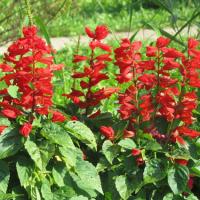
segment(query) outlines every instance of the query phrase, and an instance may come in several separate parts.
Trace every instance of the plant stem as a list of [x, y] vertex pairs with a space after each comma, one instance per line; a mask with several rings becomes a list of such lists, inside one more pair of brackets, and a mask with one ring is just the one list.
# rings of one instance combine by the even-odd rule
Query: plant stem
[[[89, 96], [91, 92], [91, 79], [89, 76], [88, 89], [88, 90], [85, 97], [85, 101], [87, 102], [89, 98]], [[93, 48], [91, 53], [90, 60], [89, 64], [90, 62], [90, 66], [92, 69], [93, 71], [94, 65], [94, 51]], [[89, 108], [87, 105], [85, 113], [87, 117], [88, 114], [88, 110], [89, 112], [88, 108]]]
[[33, 24], [33, 17], [31, 7], [30, 0], [24, 0], [25, 2], [27, 13], [29, 20], [30, 25], [32, 26]]

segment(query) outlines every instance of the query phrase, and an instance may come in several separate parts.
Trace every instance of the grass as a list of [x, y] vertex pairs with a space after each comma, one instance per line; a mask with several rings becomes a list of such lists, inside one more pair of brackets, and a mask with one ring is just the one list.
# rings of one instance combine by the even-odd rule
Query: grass
[[[50, 37], [55, 37], [79, 35], [84, 33], [84, 27], [89, 26], [93, 28], [99, 24], [106, 24], [113, 32], [130, 31], [134, 32], [141, 28], [149, 28], [149, 25], [156, 29], [162, 29], [166, 27], [172, 27], [175, 29], [185, 24], [193, 15], [198, 9], [200, 2], [196, 1], [170, 0], [157, 0], [153, 1], [143, 0], [97, 0], [56, 0], [58, 1], [50, 0], [30, 0], [33, 16], [39, 18], [43, 23], [48, 31]], [[4, 41], [15, 39], [21, 32], [21, 27], [25, 24], [27, 24], [27, 10], [23, 0], [18, 1], [6, 0], [2, 0], [0, 3], [0, 44]], [[199, 15], [187, 25], [199, 25]]]

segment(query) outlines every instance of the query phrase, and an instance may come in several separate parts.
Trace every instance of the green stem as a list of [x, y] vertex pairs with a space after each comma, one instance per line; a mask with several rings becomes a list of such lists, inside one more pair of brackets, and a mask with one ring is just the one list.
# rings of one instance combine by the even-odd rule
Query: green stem
[[31, 7], [30, 0], [24, 0], [25, 2], [27, 13], [29, 20], [30, 25], [32, 26], [33, 24], [33, 17]]

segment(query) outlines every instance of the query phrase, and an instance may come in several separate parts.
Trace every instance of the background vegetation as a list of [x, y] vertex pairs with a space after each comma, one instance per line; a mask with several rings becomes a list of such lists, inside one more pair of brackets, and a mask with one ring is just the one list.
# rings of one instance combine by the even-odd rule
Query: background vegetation
[[[37, 21], [42, 21], [48, 31], [50, 36], [53, 37], [76, 35], [84, 33], [84, 28], [86, 25], [93, 28], [99, 24], [105, 24], [113, 31], [137, 31], [141, 28], [145, 28], [162, 29], [166, 27], [172, 27], [178, 32], [176, 35], [185, 27], [189, 28], [194, 25], [199, 27], [200, 1], [196, 0], [55, 0], [31, 0], [31, 7], [33, 14], [37, 19]], [[0, 44], [14, 39], [20, 35], [18, 35], [20, 28], [27, 22], [24, 0], [0, 0]]]

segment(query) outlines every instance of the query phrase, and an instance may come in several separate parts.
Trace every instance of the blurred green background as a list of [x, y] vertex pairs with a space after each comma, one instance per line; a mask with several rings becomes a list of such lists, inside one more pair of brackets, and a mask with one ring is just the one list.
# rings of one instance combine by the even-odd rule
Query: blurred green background
[[[130, 31], [135, 32], [141, 28], [162, 29], [166, 27], [171, 27], [177, 32], [183, 27], [200, 26], [200, 0], [30, 0], [31, 8], [34, 17], [44, 24], [46, 29], [51, 37], [69, 36], [74, 35], [83, 34], [85, 26], [95, 27], [98, 24], [106, 24], [113, 31]], [[0, 42], [1, 44], [14, 39], [19, 35], [22, 26], [27, 23], [27, 11], [24, 0], [0, 0]]]

